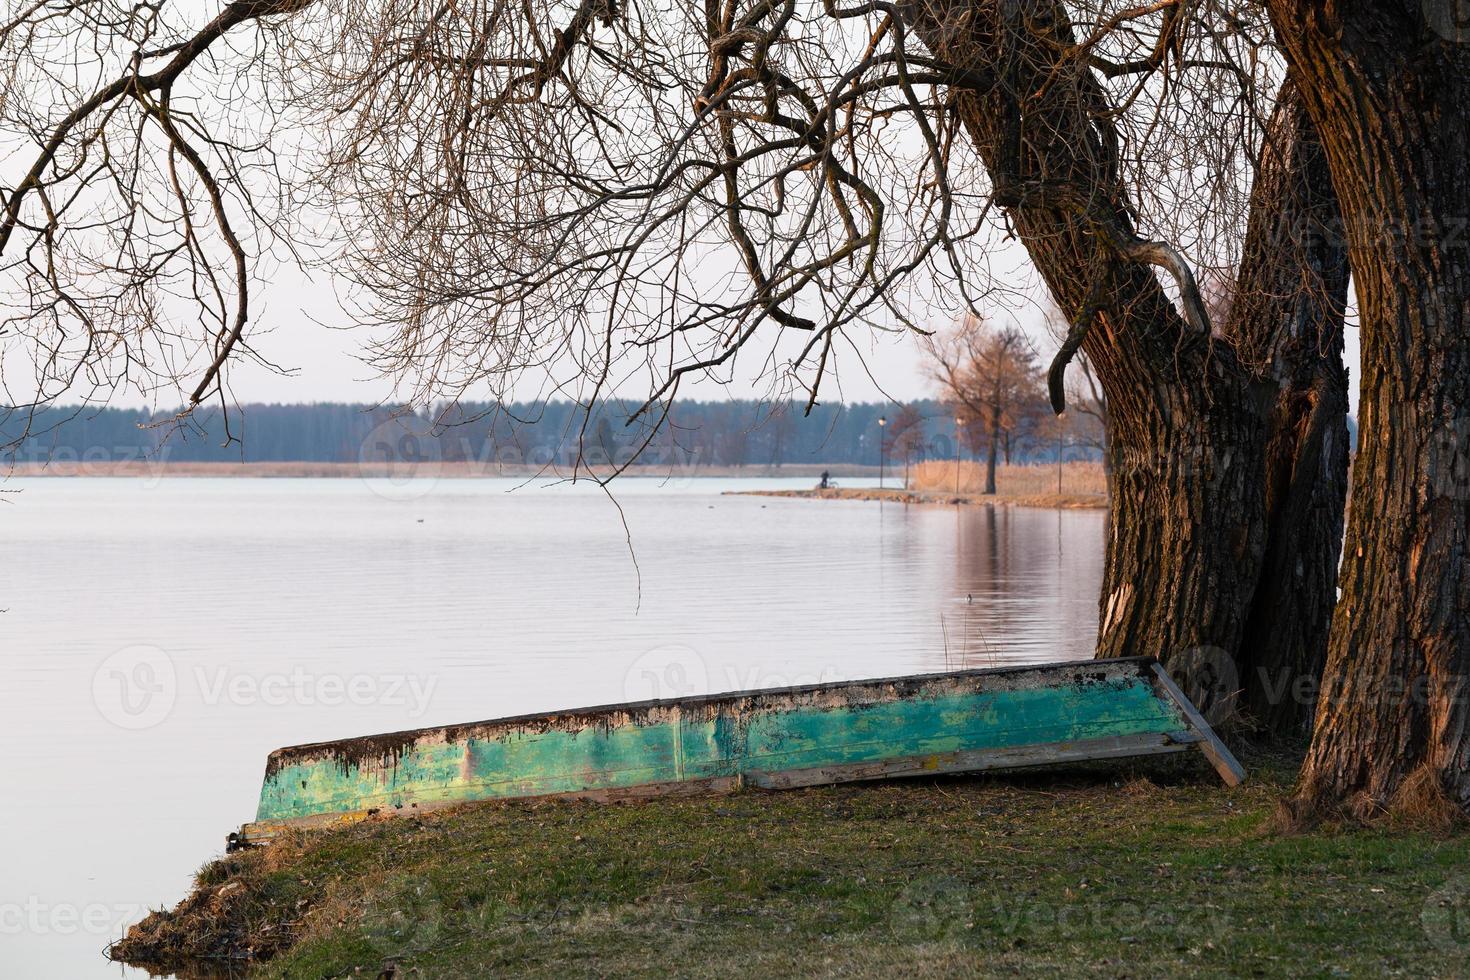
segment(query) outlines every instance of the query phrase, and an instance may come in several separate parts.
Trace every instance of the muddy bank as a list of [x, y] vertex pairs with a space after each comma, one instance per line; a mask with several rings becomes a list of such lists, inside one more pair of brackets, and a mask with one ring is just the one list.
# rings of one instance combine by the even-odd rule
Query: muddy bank
[[106, 951], [110, 960], [192, 980], [225, 976], [244, 976], [248, 966], [269, 960], [292, 947], [299, 937], [305, 918], [317, 902], [318, 888], [310, 878], [283, 871], [300, 861], [302, 835], [289, 833], [272, 847], [231, 855], [206, 865], [196, 874], [193, 891], [172, 909], [154, 911]]

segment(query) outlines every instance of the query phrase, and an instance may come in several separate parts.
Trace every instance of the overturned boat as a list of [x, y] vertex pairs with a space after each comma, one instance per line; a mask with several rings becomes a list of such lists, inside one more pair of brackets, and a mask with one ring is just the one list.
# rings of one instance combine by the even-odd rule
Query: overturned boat
[[266, 842], [282, 829], [340, 826], [383, 814], [404, 814], [468, 802], [535, 797], [576, 797], [607, 801], [731, 791], [745, 786], [772, 790], [895, 777], [967, 772], [1201, 750], [1229, 786], [1244, 780], [1244, 769], [1154, 658], [1121, 658], [853, 681], [576, 709], [282, 748], [268, 757], [256, 820], [229, 837], [232, 847]]

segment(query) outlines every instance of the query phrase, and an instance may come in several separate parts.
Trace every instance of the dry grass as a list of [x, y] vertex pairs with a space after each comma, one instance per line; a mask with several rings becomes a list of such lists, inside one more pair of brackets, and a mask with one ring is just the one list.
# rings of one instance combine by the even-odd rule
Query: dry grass
[[[997, 493], [992, 495], [983, 493], [985, 469], [982, 463], [960, 462], [958, 491], [956, 481], [956, 463], [952, 461], [925, 461], [910, 467], [907, 487], [889, 485], [885, 488], [840, 486], [823, 489], [740, 491], [733, 492], [758, 495], [815, 499], [886, 501], [905, 504], [988, 505], [1000, 504], [1055, 509], [1094, 509], [1107, 507], [1106, 480], [1100, 463], [1074, 462], [1063, 464], [1058, 492], [1058, 468], [1054, 465], [1014, 465], [997, 467]], [[901, 469], [890, 483], [902, 481]]]
[[1326, 823], [1343, 823], [1444, 836], [1467, 829], [1470, 825], [1467, 815], [1446, 793], [1439, 772], [1426, 762], [1409, 774], [1387, 799], [1365, 791], [1357, 794], [1341, 804], [1323, 807], [1307, 783], [1278, 805], [1274, 818], [1274, 828], [1283, 833], [1307, 833]]
[[[1069, 462], [1062, 465], [1060, 490], [1058, 486], [1058, 469], [1055, 464], [1021, 465], [1006, 465], [997, 467], [997, 497], [1040, 497], [1057, 494], [1071, 496], [1106, 493], [1106, 483], [1101, 462]], [[909, 490], [956, 493], [956, 465], [959, 467], [958, 494], [977, 494], [984, 491], [985, 463], [973, 461], [926, 461], [915, 464], [910, 473]]]
[[223, 859], [201, 871], [194, 895], [137, 926], [112, 954], [160, 968], [189, 966], [190, 955], [248, 962], [251, 977], [434, 978], [632, 976], [1027, 976], [1055, 977], [1462, 976], [1466, 957], [1455, 920], [1464, 890], [1470, 838], [1342, 822], [1287, 836], [1271, 829], [1270, 811], [1295, 782], [1300, 757], [1293, 751], [1241, 747], [1252, 778], [1226, 790], [1198, 755], [1037, 771], [608, 805], [561, 801], [489, 803], [303, 835]]
[[727, 495], [741, 495], [809, 499], [887, 502], [909, 505], [1006, 505], [1053, 509], [1101, 509], [1107, 506], [1107, 494], [1091, 493], [1046, 493], [1030, 495], [963, 493], [957, 496], [952, 491], [906, 490], [898, 488], [850, 487], [833, 487], [825, 489], [725, 491]]

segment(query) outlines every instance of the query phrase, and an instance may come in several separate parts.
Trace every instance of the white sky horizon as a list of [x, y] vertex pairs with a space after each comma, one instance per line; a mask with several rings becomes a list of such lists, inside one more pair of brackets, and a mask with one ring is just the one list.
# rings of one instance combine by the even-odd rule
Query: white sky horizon
[[[303, 404], [326, 402], [395, 405], [404, 401], [389, 379], [377, 375], [364, 358], [369, 335], [362, 328], [336, 328], [331, 323], [347, 321], [333, 289], [283, 265], [280, 276], [257, 291], [257, 320], [247, 336], [255, 350], [282, 370], [276, 372], [252, 360], [242, 360], [231, 367], [230, 392], [234, 404]], [[905, 402], [940, 396], [939, 386], [932, 377], [916, 334], [855, 327], [848, 331], [862, 359], [850, 355], [821, 389], [819, 404], [852, 404], [884, 401]], [[770, 374], [752, 368], [727, 381], [699, 380], [681, 388], [679, 399], [709, 401], [770, 398]], [[998, 306], [985, 310], [999, 322], [1019, 325], [1030, 336], [1041, 365], [1048, 365], [1058, 344], [1047, 331], [1039, 304], [1031, 303], [1021, 309]], [[127, 388], [90, 404], [124, 408], [173, 408], [185, 401], [187, 392], [155, 392], [149, 397]], [[1350, 372], [1350, 414], [1356, 415], [1358, 403], [1359, 332], [1355, 310], [1349, 310], [1345, 356]], [[528, 377], [525, 401], [540, 400], [540, 378]], [[616, 392], [619, 396], [640, 397], [646, 393], [630, 390]], [[948, 322], [929, 325], [942, 329]]]

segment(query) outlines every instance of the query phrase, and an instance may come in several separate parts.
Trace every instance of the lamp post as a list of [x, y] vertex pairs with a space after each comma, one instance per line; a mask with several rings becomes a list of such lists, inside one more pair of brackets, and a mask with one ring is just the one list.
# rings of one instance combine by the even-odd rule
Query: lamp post
[[884, 478], [886, 463], [886, 441], [884, 437], [884, 431], [887, 421], [885, 416], [879, 416], [878, 423], [880, 430], [880, 489], [884, 489]]
[[1057, 473], [1057, 493], [1060, 497], [1062, 490], [1063, 458], [1064, 454], [1063, 443], [1065, 430], [1059, 423], [1058, 428], [1058, 450]]
[[960, 491], [960, 483], [961, 441], [960, 430], [964, 423], [964, 419], [957, 415], [954, 420], [955, 424], [955, 446], [954, 450], [955, 464], [955, 494], [958, 498]]

